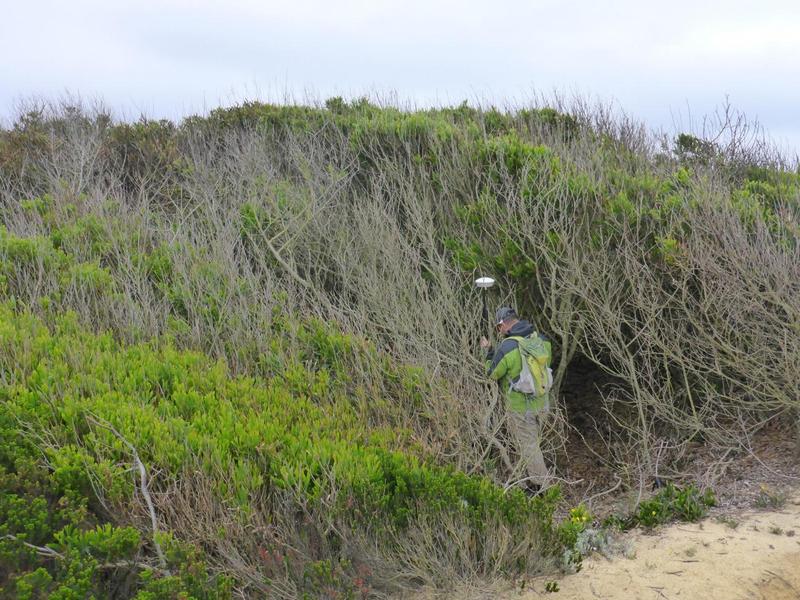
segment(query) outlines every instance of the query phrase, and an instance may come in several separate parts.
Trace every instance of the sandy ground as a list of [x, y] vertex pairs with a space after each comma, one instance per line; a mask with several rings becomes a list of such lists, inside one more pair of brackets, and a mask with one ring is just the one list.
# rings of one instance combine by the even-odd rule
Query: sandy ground
[[[635, 531], [625, 536], [632, 544], [634, 554], [631, 558], [617, 557], [610, 560], [598, 555], [585, 559], [580, 572], [562, 577], [533, 580], [525, 592], [510, 592], [501, 596], [505, 598], [548, 598], [552, 600], [615, 599], [667, 600], [682, 599], [717, 600], [800, 600], [800, 492], [795, 492], [780, 510], [754, 510], [733, 512], [692, 524], [682, 523], [660, 528], [653, 533]], [[556, 580], [560, 591], [553, 593], [545, 593], [545, 583]]]

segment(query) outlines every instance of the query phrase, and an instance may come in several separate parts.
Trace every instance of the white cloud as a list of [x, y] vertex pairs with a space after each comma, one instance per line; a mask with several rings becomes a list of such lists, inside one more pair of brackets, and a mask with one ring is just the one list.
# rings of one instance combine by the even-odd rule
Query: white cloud
[[[456, 102], [475, 95], [503, 104], [506, 99], [523, 97], [532, 90], [574, 89], [606, 99], [616, 99], [623, 108], [655, 125], [671, 126], [671, 113], [690, 105], [695, 113], [711, 110], [729, 94], [732, 102], [777, 132], [796, 132], [800, 127], [794, 108], [800, 100], [800, 6], [792, 1], [767, 0], [757, 4], [746, 0], [655, 3], [627, 0], [599, 2], [571, 0], [473, 0], [341, 1], [201, 0], [71, 0], [1, 0], [3, 17], [0, 21], [0, 115], [9, 116], [13, 98], [35, 94], [53, 95], [68, 88], [86, 95], [100, 95], [113, 106], [176, 117], [258, 89], [276, 92], [314, 90], [322, 96], [334, 93], [357, 94], [374, 89], [396, 91], [400, 97], [426, 102], [435, 99]], [[792, 141], [800, 149], [800, 136]]]

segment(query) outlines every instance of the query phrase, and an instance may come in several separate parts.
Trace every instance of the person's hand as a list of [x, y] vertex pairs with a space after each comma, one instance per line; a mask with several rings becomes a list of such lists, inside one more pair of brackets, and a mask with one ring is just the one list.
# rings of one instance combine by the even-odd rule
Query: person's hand
[[485, 337], [481, 337], [480, 342], [480, 347], [485, 350], [489, 349], [491, 345], [489, 340]]

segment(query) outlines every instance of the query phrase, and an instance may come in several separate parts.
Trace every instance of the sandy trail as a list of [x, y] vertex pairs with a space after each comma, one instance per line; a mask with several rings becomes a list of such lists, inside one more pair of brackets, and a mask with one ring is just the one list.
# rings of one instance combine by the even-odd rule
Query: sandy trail
[[539, 579], [524, 593], [510, 593], [506, 598], [535, 598], [546, 597], [551, 600], [618, 599], [664, 600], [685, 599], [716, 600], [800, 600], [800, 495], [795, 493], [780, 510], [738, 512], [692, 524], [683, 523], [661, 528], [650, 534], [638, 531], [628, 534], [628, 538], [633, 544], [635, 555], [629, 559], [618, 557], [610, 560], [598, 555], [585, 559], [581, 572], [556, 579], [560, 589], [557, 593], [545, 593], [545, 583], [555, 578]]

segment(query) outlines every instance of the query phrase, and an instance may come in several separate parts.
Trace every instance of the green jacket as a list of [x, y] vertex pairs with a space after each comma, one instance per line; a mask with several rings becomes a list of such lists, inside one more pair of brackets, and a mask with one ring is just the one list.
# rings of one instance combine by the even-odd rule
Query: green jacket
[[508, 339], [512, 336], [526, 337], [534, 332], [533, 326], [527, 321], [521, 320], [512, 327], [505, 339], [500, 344], [496, 352], [491, 348], [487, 354], [486, 368], [488, 377], [497, 381], [500, 388], [505, 392], [508, 409], [517, 412], [524, 412], [528, 410], [538, 411], [543, 409], [547, 403], [548, 395], [536, 396], [523, 394], [510, 389], [511, 381], [519, 377], [522, 367], [522, 357], [516, 340]]

